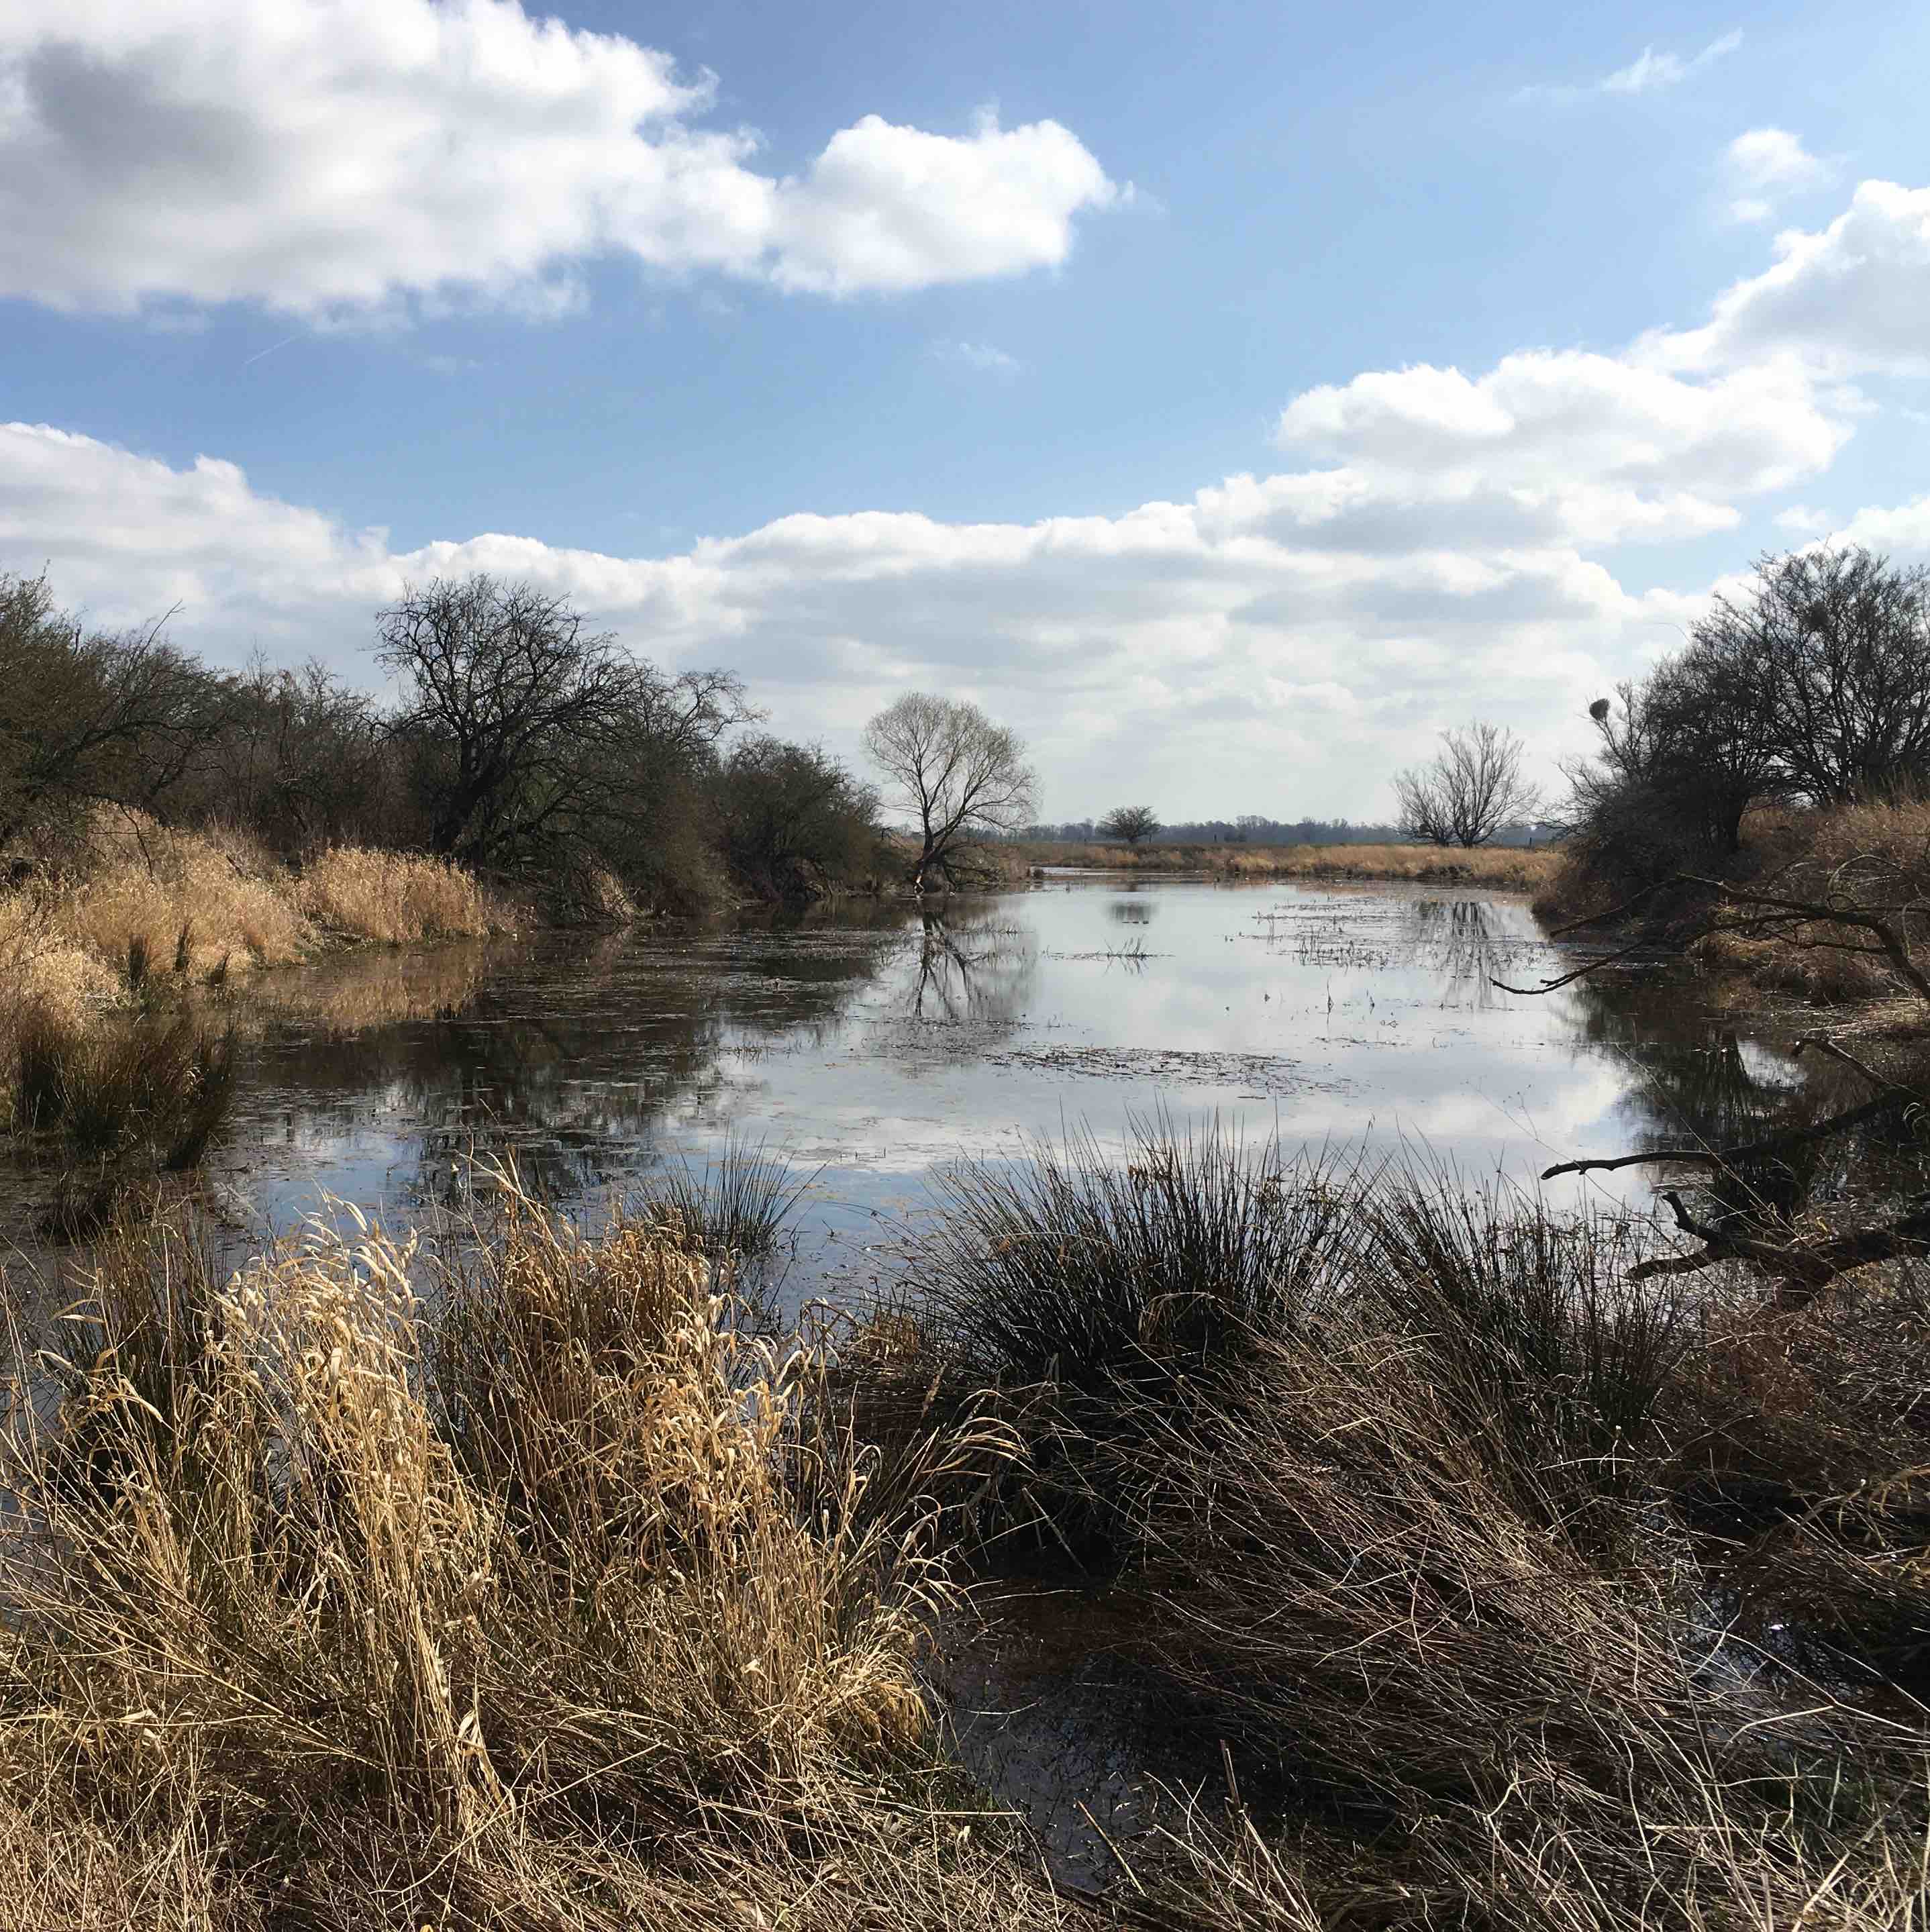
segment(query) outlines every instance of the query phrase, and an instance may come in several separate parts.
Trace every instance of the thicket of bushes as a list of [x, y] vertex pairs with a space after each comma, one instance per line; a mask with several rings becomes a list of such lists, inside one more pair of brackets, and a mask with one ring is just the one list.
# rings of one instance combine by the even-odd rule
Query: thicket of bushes
[[734, 888], [779, 896], [862, 883], [880, 872], [876, 795], [820, 751], [762, 736], [721, 751], [725, 733], [752, 718], [740, 682], [725, 671], [668, 674], [587, 628], [566, 602], [527, 585], [479, 577], [411, 588], [377, 617], [371, 642], [395, 694], [381, 701], [321, 665], [226, 672], [204, 664], [168, 640], [161, 626], [116, 635], [92, 632], [59, 608], [46, 579], [0, 574], [0, 863], [55, 871], [105, 804], [178, 828], [226, 827], [282, 860], [305, 867], [337, 847], [417, 854], [518, 884], [564, 916], [608, 910], [625, 895], [639, 904], [689, 908]]
[[[1820, 827], [1846, 813], [1905, 813], [1930, 792], [1930, 568], [1899, 568], [1864, 549], [1852, 548], [1763, 557], [1746, 592], [1717, 598], [1680, 651], [1591, 708], [1601, 739], [1595, 757], [1571, 769], [1564, 873], [1550, 898], [1565, 910], [1598, 911], [1684, 872], [1738, 880], [1815, 857], [1814, 884], [1829, 884], [1841, 838]], [[1699, 903], [1692, 893], [1653, 901], [1650, 914], [1664, 920]]]

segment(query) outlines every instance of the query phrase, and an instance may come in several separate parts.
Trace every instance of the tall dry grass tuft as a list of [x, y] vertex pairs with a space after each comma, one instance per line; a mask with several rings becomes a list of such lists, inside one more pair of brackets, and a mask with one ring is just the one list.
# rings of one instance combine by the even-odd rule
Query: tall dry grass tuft
[[1045, 1156], [1029, 1172], [966, 1169], [946, 1220], [912, 1239], [904, 1297], [876, 1313], [843, 1357], [860, 1409], [883, 1437], [995, 1378], [1027, 1454], [977, 1510], [979, 1561], [1001, 1564], [1015, 1514], [1079, 1559], [1069, 1584], [1105, 1607], [1104, 1643], [1154, 1730], [1226, 1757], [1226, 1799], [1181, 1795], [1166, 1844], [1127, 1852], [1175, 1925], [1643, 1928], [1916, 1925], [1930, 1862], [1930, 1718], [1913, 1700], [1930, 1647], [1930, 1446], [1920, 1421], [1921, 1288], [1898, 1283], [1866, 1310], [1745, 1317], [1734, 1284], [1702, 1283], [1692, 1304], [1667, 1277], [1627, 1280], [1639, 1250], [1629, 1225], [1410, 1168], [1338, 1175], [1151, 1133], [1110, 1172], [1089, 1144]]
[[1910, 1924], [1907, 1874], [1922, 1873], [1930, 1764], [1924, 1730], [1897, 1710], [1878, 1718], [1784, 1670], [1696, 1608], [1693, 1571], [1673, 1569], [1665, 1524], [1610, 1566], [1546, 1534], [1438, 1394], [1423, 1351], [1394, 1351], [1370, 1324], [1345, 1322], [1312, 1346], [1277, 1337], [1121, 1432], [1094, 1476], [1130, 1499], [1142, 1550], [1133, 1651], [1186, 1723], [1223, 1741], [1274, 1868], [1225, 1844], [1185, 1881], [1223, 1904], [1245, 1891], [1286, 1909], [1297, 1897], [1319, 1924], [1346, 1906], [1380, 1924], [1681, 1928], [1853, 1924], [1849, 1900], [1883, 1907], [1876, 1924]]
[[219, 826], [191, 832], [165, 827], [140, 813], [101, 810], [91, 820], [68, 885], [53, 901], [51, 911], [61, 930], [97, 958], [125, 963], [137, 950], [155, 972], [170, 962], [195, 976], [213, 970], [225, 959], [272, 966], [299, 959], [312, 939], [312, 931], [287, 889], [286, 875], [272, 857], [242, 833]]
[[364, 848], [336, 847], [309, 860], [299, 880], [299, 900], [306, 914], [327, 930], [359, 938], [401, 944], [434, 938], [483, 936], [507, 923], [500, 910], [492, 906], [474, 876], [442, 860]]
[[503, 1173], [500, 1221], [444, 1254], [392, 1240], [345, 1209], [219, 1282], [185, 1243], [123, 1250], [110, 1262], [63, 1364], [56, 1412], [27, 1408], [48, 1371], [23, 1353], [8, 1470], [16, 1532], [0, 1550], [0, 1880], [5, 1922], [195, 1926], [614, 1928], [664, 1923], [1052, 1924], [1051, 1898], [937, 1801], [914, 1652], [942, 1584], [915, 1522], [867, 1504], [875, 1474], [820, 1404], [822, 1364], [740, 1341], [698, 1257], [653, 1228], [620, 1226], [596, 1241], [542, 1211]]

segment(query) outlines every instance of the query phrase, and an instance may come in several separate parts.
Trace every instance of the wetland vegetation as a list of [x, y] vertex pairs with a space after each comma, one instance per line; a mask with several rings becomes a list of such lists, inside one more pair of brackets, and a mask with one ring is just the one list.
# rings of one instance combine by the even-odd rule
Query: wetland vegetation
[[[552, 932], [531, 889], [536, 787], [409, 841], [224, 823], [147, 764], [168, 736], [121, 742], [88, 798], [17, 766], [16, 867], [1, 901], [13, 1322], [0, 1647], [0, 1904], [24, 1928], [971, 1927], [1776, 1928], [1919, 1925], [1930, 1886], [1930, 1298], [1921, 1114], [1925, 808], [1769, 764], [1733, 826], [1696, 790], [1673, 685], [1612, 706], [1563, 848], [1043, 847], [1009, 840], [965, 848], [1001, 890]], [[701, 862], [796, 880], [794, 800], [814, 786], [854, 879], [879, 852], [874, 803], [809, 748], [748, 738], [704, 767], [735, 802]], [[166, 687], [199, 758], [229, 757], [248, 704], [348, 702], [273, 682], [227, 689], [218, 731], [186, 702], [211, 698], [155, 642], [46, 633], [81, 707]], [[595, 788], [570, 792], [575, 910], [638, 896]], [[362, 740], [392, 806], [426, 811], [438, 762], [422, 716]], [[960, 865], [936, 791], [911, 869]], [[623, 705], [735, 704], [646, 680]], [[1674, 841], [1643, 856], [1612, 832], [1631, 813]], [[1551, 940], [1523, 891], [1578, 925]], [[1025, 794], [1001, 741], [1008, 814]]]

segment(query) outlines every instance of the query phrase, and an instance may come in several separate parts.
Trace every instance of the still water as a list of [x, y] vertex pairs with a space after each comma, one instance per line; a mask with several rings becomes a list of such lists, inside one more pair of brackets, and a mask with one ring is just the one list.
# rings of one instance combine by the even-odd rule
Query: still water
[[[962, 1156], [1022, 1159], [1027, 1141], [1081, 1129], [1112, 1144], [1157, 1113], [1181, 1130], [1212, 1120], [1295, 1147], [1418, 1151], [1467, 1174], [1529, 1180], [1550, 1162], [1693, 1132], [1731, 1141], [1781, 1110], [1802, 1085], [1795, 1062], [1726, 1025], [1680, 976], [1626, 971], [1538, 998], [1514, 993], [1574, 965], [1512, 896], [1403, 886], [1131, 883], [1088, 874], [931, 910], [856, 903], [791, 922], [756, 917], [725, 928], [533, 938], [416, 953], [359, 953], [259, 981], [236, 1001], [245, 1036], [237, 1107], [209, 1169], [214, 1196], [236, 1237], [289, 1224], [330, 1194], [401, 1223], [458, 1189], [465, 1155], [508, 1154], [554, 1196], [593, 1210], [668, 1162], [711, 1163], [734, 1142], [761, 1142], [818, 1175], [800, 1206], [794, 1300], [861, 1279], [893, 1218], [925, 1203], [934, 1171]], [[1586, 1188], [1643, 1201], [1650, 1182], [1636, 1172], [1553, 1185], [1577, 1204]]]

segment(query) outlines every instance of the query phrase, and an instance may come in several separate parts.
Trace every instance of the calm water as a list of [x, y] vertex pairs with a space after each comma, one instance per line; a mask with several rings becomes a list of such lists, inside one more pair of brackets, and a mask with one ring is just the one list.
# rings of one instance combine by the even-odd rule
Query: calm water
[[[1109, 1144], [1160, 1110], [1179, 1126], [1214, 1119], [1297, 1145], [1421, 1148], [1468, 1172], [1529, 1178], [1554, 1160], [1627, 1150], [1645, 1136], [1693, 1130], [1730, 1138], [1784, 1106], [1801, 1084], [1795, 1064], [1702, 1010], [1692, 982], [1629, 972], [1536, 998], [1498, 990], [1494, 979], [1530, 986], [1575, 962], [1546, 940], [1522, 901], [1505, 896], [1406, 887], [1133, 884], [1088, 875], [922, 914], [914, 907], [853, 905], [796, 923], [752, 920], [731, 929], [536, 938], [416, 954], [362, 953], [259, 982], [237, 1004], [247, 1034], [235, 1124], [210, 1163], [217, 1198], [239, 1236], [310, 1212], [325, 1191], [401, 1221], [451, 1192], [465, 1154], [506, 1151], [561, 1197], [594, 1206], [670, 1161], [711, 1162], [733, 1138], [762, 1140], [820, 1174], [802, 1207], [797, 1296], [860, 1275], [891, 1216], [920, 1207], [935, 1168], [962, 1155], [1022, 1157], [1025, 1140], [1082, 1127]], [[1649, 1181], [1629, 1172], [1598, 1184], [1643, 1199]], [[9, 1192], [20, 1210], [33, 1184], [17, 1168]]]

